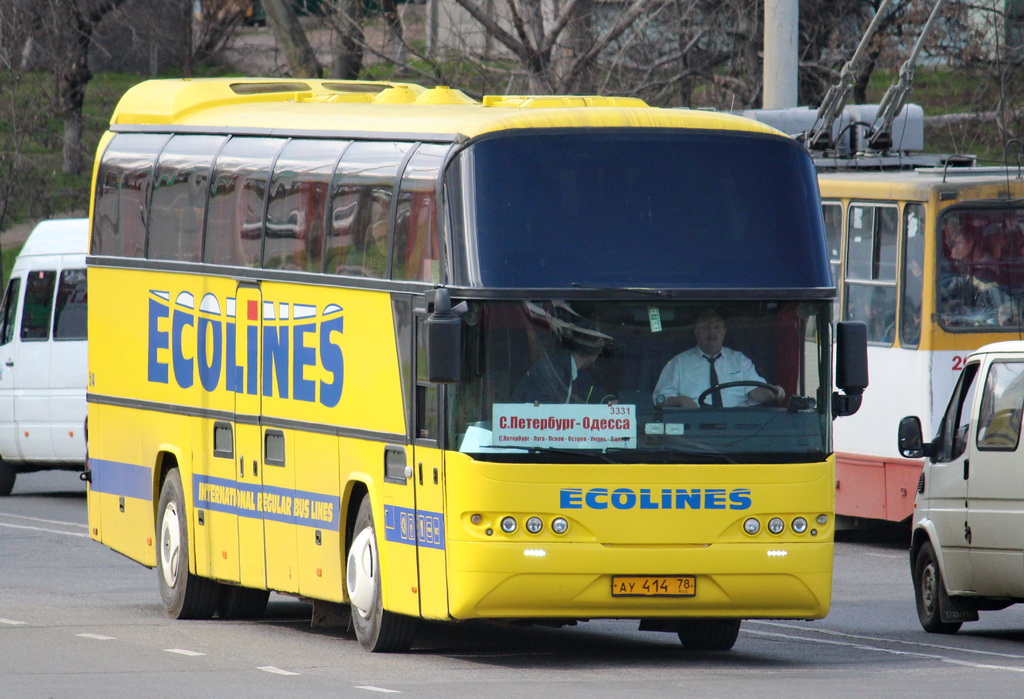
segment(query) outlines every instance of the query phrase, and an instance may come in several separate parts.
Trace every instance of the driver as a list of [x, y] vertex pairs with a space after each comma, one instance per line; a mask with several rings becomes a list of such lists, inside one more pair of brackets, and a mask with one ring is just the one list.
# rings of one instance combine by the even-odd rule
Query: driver
[[[723, 318], [717, 311], [708, 308], [698, 316], [694, 329], [697, 346], [678, 354], [669, 361], [662, 371], [653, 393], [654, 402], [669, 407], [696, 408], [698, 396], [713, 385], [739, 381], [767, 383], [757, 372], [752, 361], [742, 353], [723, 346], [726, 330]], [[746, 386], [728, 388], [713, 392], [705, 398], [705, 402], [713, 406], [731, 407], [757, 405], [775, 400], [784, 401], [786, 394], [780, 386], [773, 385], [772, 389]]]

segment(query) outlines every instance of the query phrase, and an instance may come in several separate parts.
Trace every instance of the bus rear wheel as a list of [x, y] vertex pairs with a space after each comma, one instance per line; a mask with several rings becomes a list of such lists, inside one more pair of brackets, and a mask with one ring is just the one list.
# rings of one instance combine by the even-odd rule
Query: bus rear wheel
[[685, 649], [692, 650], [723, 651], [730, 650], [736, 642], [741, 624], [741, 619], [688, 619], [680, 621], [678, 628], [678, 636]]
[[169, 471], [162, 486], [158, 509], [157, 531], [158, 535], [157, 576], [163, 604], [169, 617], [179, 619], [210, 619], [217, 607], [221, 586], [212, 580], [195, 575], [190, 572], [188, 530], [184, 496], [179, 470], [175, 468]]
[[369, 496], [364, 496], [358, 508], [346, 562], [346, 585], [351, 607], [351, 621], [357, 640], [364, 649], [373, 652], [400, 652], [408, 650], [412, 645], [417, 625], [416, 619], [384, 610], [382, 604], [382, 575], [379, 565], [379, 557], [370, 500]]

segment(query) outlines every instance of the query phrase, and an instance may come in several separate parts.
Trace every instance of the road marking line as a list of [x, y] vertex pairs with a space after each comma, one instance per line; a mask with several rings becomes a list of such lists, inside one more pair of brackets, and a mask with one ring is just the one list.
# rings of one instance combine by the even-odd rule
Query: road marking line
[[87, 530], [89, 525], [80, 523], [58, 520], [53, 520], [6, 513], [0, 513], [0, 517], [7, 517], [7, 518], [24, 520], [52, 524], [64, 525], [74, 527], [79, 527]]
[[90, 534], [86, 533], [69, 532], [45, 528], [23, 525], [17, 525], [0, 522], [0, 527], [29, 530], [73, 536], [78, 537], [88, 538]]
[[1024, 673], [1024, 667], [1014, 667], [966, 661], [935, 654], [890, 649], [864, 644], [823, 639], [818, 639], [774, 632], [767, 632], [748, 630], [745, 632], [753, 635], [803, 641], [813, 643], [851, 648], [907, 657], [936, 661], [978, 669], [1002, 670], [1020, 673]]
[[383, 693], [402, 693], [398, 690], [389, 689], [372, 686], [357, 686], [354, 688]]
[[205, 653], [183, 649], [165, 649], [165, 652], [173, 653], [188, 656], [204, 656]]
[[820, 634], [879, 643], [886, 643], [962, 653], [996, 657], [1017, 660], [1024, 660], [1024, 655], [946, 646], [934, 643], [927, 643], [853, 634], [827, 629], [805, 627], [787, 623], [751, 620], [752, 623]]
[[27, 622], [9, 619], [4, 618], [0, 618], [0, 623], [11, 625], [23, 625], [27, 624]]
[[76, 634], [77, 636], [96, 640], [115, 640], [114, 637], [107, 636], [103, 635], [88, 633], [79, 633], [81, 634]]
[[256, 669], [270, 673], [282, 675], [287, 676], [294, 676], [300, 673], [284, 670], [273, 666], [260, 666], [256, 668]]

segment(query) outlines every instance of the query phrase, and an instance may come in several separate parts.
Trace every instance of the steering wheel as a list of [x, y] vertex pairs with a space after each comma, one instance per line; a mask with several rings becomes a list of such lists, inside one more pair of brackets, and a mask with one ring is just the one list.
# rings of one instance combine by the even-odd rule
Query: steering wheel
[[[721, 383], [707, 389], [700, 394], [697, 400], [698, 405], [702, 408], [712, 407], [705, 402], [706, 397], [714, 393], [719, 393], [724, 389], [733, 387], [746, 386], [753, 388], [764, 388], [770, 391], [774, 396], [775, 392], [775, 387], [765, 382], [748, 380], [737, 381]], [[766, 401], [767, 404], [773, 401]]]

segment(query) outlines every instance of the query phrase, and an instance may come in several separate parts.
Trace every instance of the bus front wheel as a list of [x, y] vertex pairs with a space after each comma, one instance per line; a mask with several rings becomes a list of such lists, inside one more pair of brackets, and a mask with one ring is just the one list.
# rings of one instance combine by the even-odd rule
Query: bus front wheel
[[364, 649], [373, 652], [399, 652], [407, 650], [411, 647], [417, 625], [416, 619], [384, 610], [382, 604], [382, 577], [370, 500], [368, 496], [364, 496], [358, 508], [346, 562], [346, 584], [351, 606], [351, 620], [358, 641]]
[[732, 649], [736, 641], [741, 624], [741, 619], [688, 619], [680, 621], [678, 629], [678, 636], [685, 649], [692, 650], [724, 651]]
[[209, 619], [217, 608], [220, 585], [212, 580], [192, 574], [189, 569], [189, 545], [187, 519], [183, 489], [178, 469], [169, 470], [162, 487], [159, 503], [157, 528], [158, 536], [157, 577], [162, 599], [168, 616], [178, 619]]

